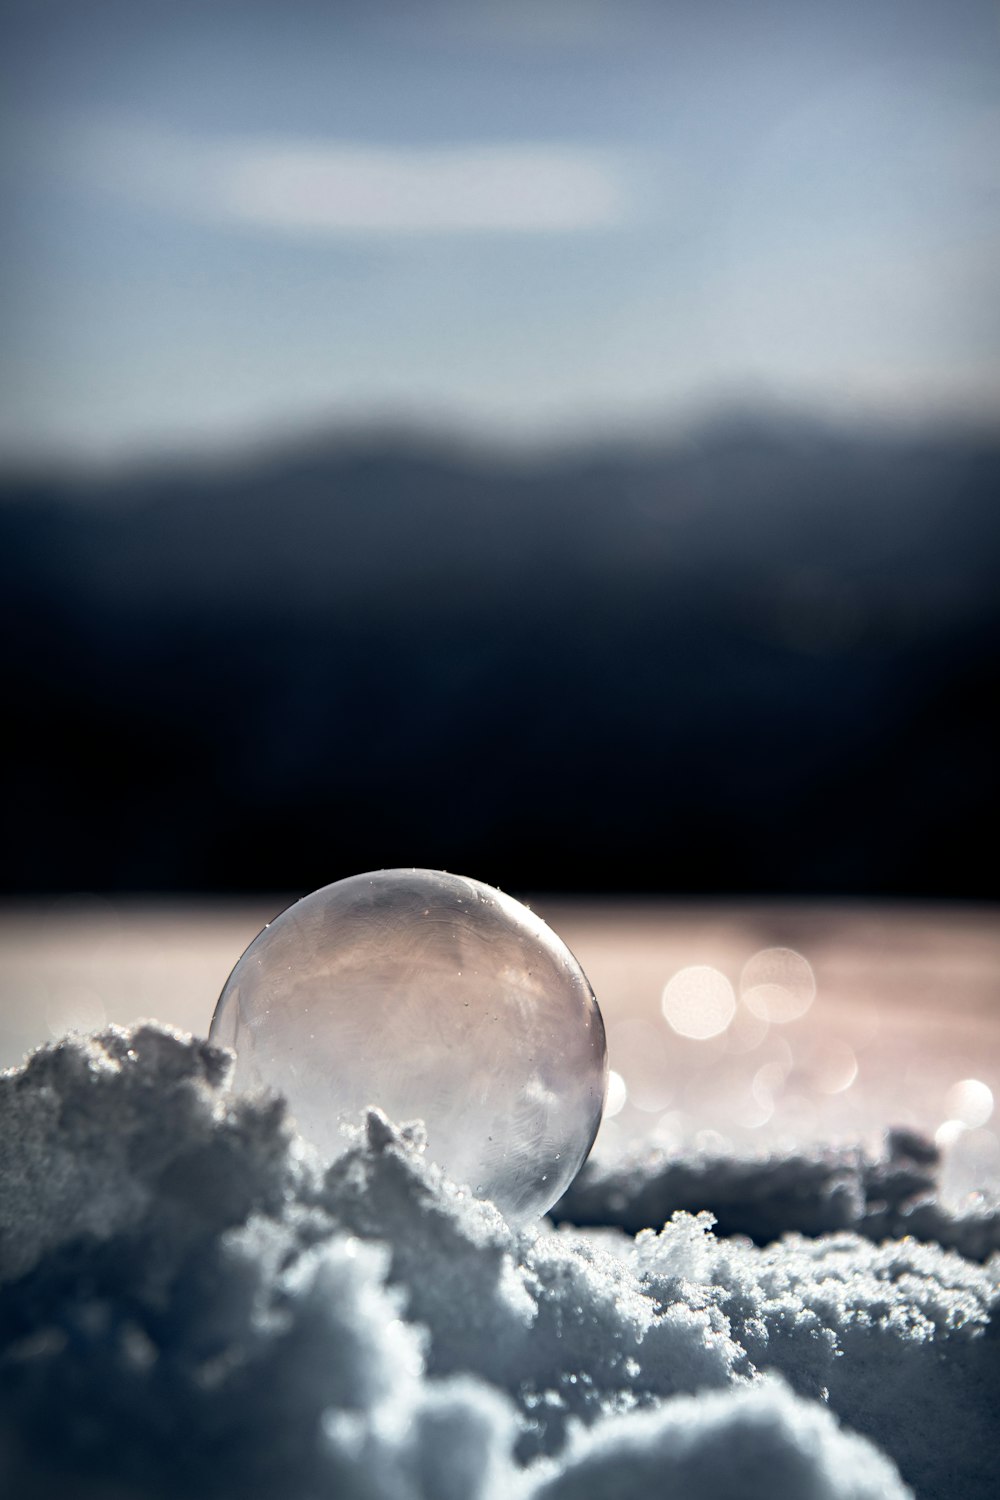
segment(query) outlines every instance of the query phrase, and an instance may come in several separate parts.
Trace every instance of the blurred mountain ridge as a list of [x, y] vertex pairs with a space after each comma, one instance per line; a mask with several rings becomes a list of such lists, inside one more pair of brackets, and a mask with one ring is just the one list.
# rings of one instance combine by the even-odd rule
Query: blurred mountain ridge
[[6, 637], [16, 644], [4, 689], [15, 729], [6, 748], [14, 827], [6, 888], [294, 888], [381, 863], [442, 863], [526, 888], [833, 891], [988, 896], [962, 849], [971, 823], [982, 830], [996, 811], [994, 711], [1000, 638], [1000, 440], [941, 431], [880, 435], [772, 415], [728, 414], [663, 444], [621, 441], [515, 455], [402, 433], [303, 439], [231, 463], [140, 468], [83, 483], [56, 474], [0, 478]]

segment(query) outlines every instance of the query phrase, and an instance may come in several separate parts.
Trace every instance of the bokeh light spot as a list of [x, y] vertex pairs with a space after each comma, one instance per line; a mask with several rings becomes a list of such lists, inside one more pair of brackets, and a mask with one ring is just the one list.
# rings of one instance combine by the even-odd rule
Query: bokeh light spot
[[811, 965], [801, 954], [789, 948], [777, 947], [761, 950], [752, 956], [744, 966], [739, 983], [742, 1001], [754, 1014], [771, 1023], [783, 1024], [800, 1018], [809, 1009], [816, 995], [816, 983]]
[[608, 1077], [608, 1084], [604, 1115], [605, 1119], [609, 1119], [619, 1114], [624, 1107], [628, 1096], [628, 1092], [623, 1077], [616, 1071], [610, 1069]]
[[670, 979], [662, 992], [661, 1007], [664, 1018], [678, 1035], [697, 1040], [712, 1038], [724, 1032], [732, 1020], [736, 1009], [735, 995], [731, 983], [719, 970], [703, 965], [684, 967]]
[[965, 1128], [972, 1129], [985, 1125], [993, 1115], [994, 1101], [992, 1090], [983, 1082], [977, 1079], [968, 1078], [957, 1083], [947, 1092], [945, 1103], [946, 1113], [952, 1119], [960, 1121]]
[[609, 1029], [610, 1054], [626, 1087], [628, 1105], [645, 1113], [658, 1113], [672, 1103], [674, 1091], [672, 1078], [669, 1040], [658, 1025], [639, 1019], [629, 1019], [617, 1023]]
[[735, 1055], [745, 1054], [754, 1051], [763, 1044], [770, 1030], [768, 1020], [755, 1014], [742, 1003], [738, 1003], [732, 1021], [725, 1034], [726, 1051]]
[[962, 1121], [954, 1119], [949, 1119], [942, 1123], [937, 1129], [934, 1136], [935, 1143], [939, 1149], [945, 1151], [953, 1147], [965, 1132], [966, 1128]]
[[815, 1060], [810, 1071], [810, 1080], [821, 1093], [832, 1095], [842, 1093], [853, 1085], [858, 1075], [858, 1063], [853, 1049], [843, 1041], [831, 1041]]

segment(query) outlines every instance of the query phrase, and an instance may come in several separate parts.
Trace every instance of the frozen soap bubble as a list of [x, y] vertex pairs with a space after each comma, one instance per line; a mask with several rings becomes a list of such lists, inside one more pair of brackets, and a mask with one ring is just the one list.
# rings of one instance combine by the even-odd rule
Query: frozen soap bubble
[[427, 1125], [428, 1155], [454, 1179], [516, 1219], [543, 1214], [569, 1185], [591, 1148], [600, 1122], [607, 1079], [605, 1031], [596, 999], [572, 953], [538, 917], [514, 899], [477, 881], [432, 870], [394, 869], [355, 876], [324, 887], [291, 906], [262, 931], [241, 957], [223, 989], [212, 1021], [210, 1038], [237, 1054], [235, 1081], [240, 1089], [268, 1086], [286, 1095], [299, 1128], [330, 1159], [347, 1149], [342, 1124], [357, 1124], [366, 1106], [379, 1105], [397, 1124], [419, 1118]]

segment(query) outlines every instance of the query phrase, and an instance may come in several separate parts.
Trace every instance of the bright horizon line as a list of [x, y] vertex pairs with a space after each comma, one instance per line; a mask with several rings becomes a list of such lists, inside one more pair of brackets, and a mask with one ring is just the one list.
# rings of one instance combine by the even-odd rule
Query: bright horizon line
[[665, 402], [645, 413], [610, 413], [600, 422], [587, 413], [526, 429], [513, 422], [492, 421], [451, 410], [383, 405], [347, 412], [340, 410], [207, 432], [182, 432], [156, 439], [138, 437], [117, 443], [0, 445], [0, 472], [8, 476], [57, 475], [86, 479], [158, 468], [233, 467], [272, 455], [327, 447], [405, 443], [511, 458], [556, 456], [620, 445], [662, 447], [728, 421], [823, 428], [833, 433], [909, 438], [918, 433], [956, 439], [1000, 441], [1000, 402], [984, 401], [977, 406], [884, 406], [830, 402], [735, 384], [684, 403]]

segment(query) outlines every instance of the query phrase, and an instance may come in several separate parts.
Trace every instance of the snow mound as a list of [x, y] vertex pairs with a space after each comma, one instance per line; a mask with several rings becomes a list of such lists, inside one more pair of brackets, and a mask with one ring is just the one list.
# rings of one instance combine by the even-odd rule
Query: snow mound
[[676, 1210], [712, 1211], [720, 1234], [744, 1235], [763, 1245], [792, 1230], [813, 1236], [849, 1228], [875, 1241], [912, 1235], [955, 1249], [968, 1258], [983, 1260], [1000, 1249], [1000, 1209], [986, 1204], [952, 1216], [935, 1200], [938, 1148], [914, 1131], [894, 1130], [887, 1132], [884, 1156], [873, 1158], [857, 1147], [820, 1148], [786, 1155], [726, 1156], [707, 1152], [682, 1157], [657, 1148], [615, 1163], [588, 1162], [552, 1212], [554, 1218], [580, 1226], [616, 1226], [630, 1233], [665, 1222]]
[[513, 1500], [682, 1495], [688, 1500], [894, 1500], [908, 1494], [976, 1500], [997, 1490], [990, 1440], [1000, 1363], [995, 1322], [998, 1268], [911, 1238], [877, 1244], [853, 1231], [757, 1247], [747, 1239], [716, 1239], [709, 1213], [653, 1220], [635, 1238], [618, 1228], [517, 1231], [425, 1160], [419, 1126], [397, 1127], [372, 1109], [348, 1152], [325, 1171], [294, 1132], [278, 1099], [237, 1099], [228, 1092], [229, 1054], [150, 1023], [45, 1047], [0, 1080], [0, 1479], [19, 1500], [175, 1500], [320, 1500]]

